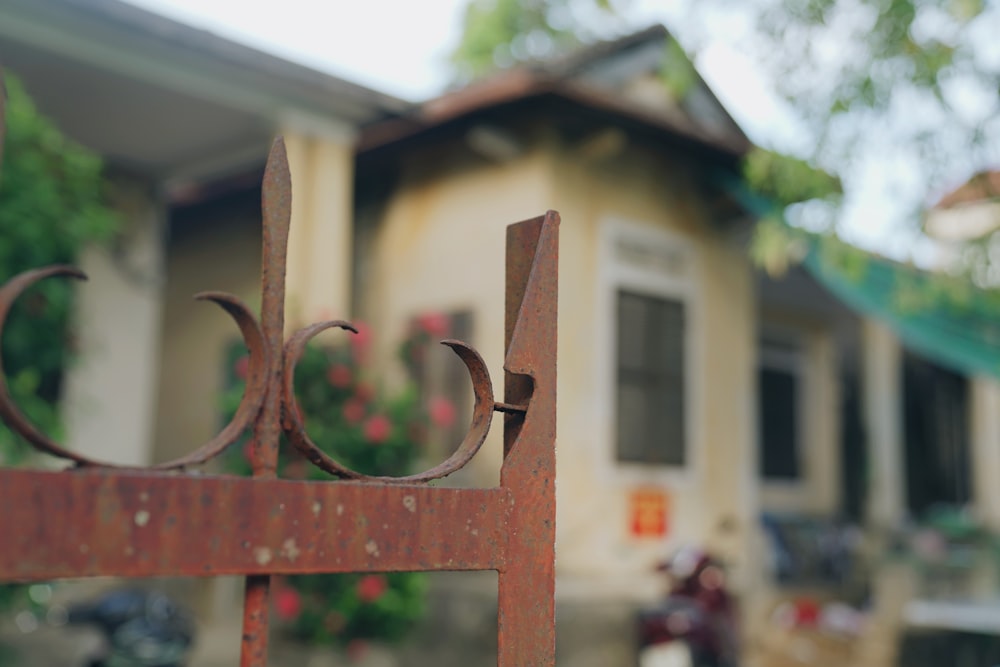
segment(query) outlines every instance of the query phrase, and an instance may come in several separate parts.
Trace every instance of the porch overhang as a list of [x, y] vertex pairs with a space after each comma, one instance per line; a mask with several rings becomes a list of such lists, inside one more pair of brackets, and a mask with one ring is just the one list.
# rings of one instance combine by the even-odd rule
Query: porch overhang
[[0, 5], [0, 64], [21, 79], [43, 113], [53, 119], [67, 135], [105, 156], [111, 164], [163, 180], [216, 178], [262, 164], [276, 128], [289, 121], [352, 141], [356, 126], [406, 109], [405, 102], [230, 41], [117, 0], [9, 0]]

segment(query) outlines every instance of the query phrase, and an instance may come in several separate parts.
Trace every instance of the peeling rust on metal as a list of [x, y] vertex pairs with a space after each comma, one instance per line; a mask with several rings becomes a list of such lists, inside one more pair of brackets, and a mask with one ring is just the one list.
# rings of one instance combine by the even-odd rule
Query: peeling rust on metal
[[[236, 296], [208, 291], [196, 297], [216, 303], [234, 319], [250, 352], [246, 392], [233, 419], [215, 438], [178, 459], [143, 469], [98, 461], [66, 449], [38, 430], [11, 399], [0, 360], [0, 419], [37, 450], [69, 461], [78, 469], [59, 472], [0, 468], [0, 536], [0, 580], [29, 582], [72, 577], [117, 576], [129, 577], [242, 575], [246, 577], [241, 667], [263, 667], [267, 662], [269, 577], [276, 574], [434, 570], [495, 570], [499, 572], [499, 667], [554, 666], [554, 594], [556, 307], [559, 218], [554, 212], [508, 227], [504, 401], [495, 401], [492, 381], [482, 356], [462, 341], [442, 340], [463, 361], [471, 377], [475, 401], [470, 429], [452, 457], [424, 472], [400, 478], [368, 477], [337, 462], [311, 442], [294, 390], [295, 367], [308, 341], [329, 327], [356, 331], [348, 321], [320, 322], [284, 337], [285, 273], [292, 195], [285, 145], [279, 137], [270, 151], [262, 187], [263, 249], [261, 314], [259, 320]], [[499, 488], [450, 490], [426, 485], [467, 465], [487, 438], [494, 411], [504, 414], [504, 457]], [[212, 460], [249, 430], [252, 478], [186, 474], [186, 469]], [[52, 266], [18, 274], [0, 288], [0, 335], [14, 300], [42, 279], [58, 276], [85, 279], [83, 273], [70, 266]], [[335, 478], [322, 483], [276, 479], [279, 443], [283, 434], [309, 461]], [[3, 93], [0, 85], [0, 145], [3, 137]]]

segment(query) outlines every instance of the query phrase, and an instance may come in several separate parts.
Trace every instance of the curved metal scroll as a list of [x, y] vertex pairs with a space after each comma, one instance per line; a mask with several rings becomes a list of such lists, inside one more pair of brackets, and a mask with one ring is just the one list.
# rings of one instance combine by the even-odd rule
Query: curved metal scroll
[[358, 333], [353, 326], [343, 321], [328, 321], [315, 324], [299, 330], [285, 343], [282, 396], [283, 404], [283, 429], [293, 446], [317, 467], [338, 478], [403, 483], [425, 482], [445, 477], [464, 467], [480, 449], [489, 432], [494, 406], [494, 394], [488, 370], [482, 358], [473, 348], [458, 340], [443, 340], [442, 344], [452, 349], [464, 363], [469, 371], [475, 397], [471, 426], [461, 444], [448, 459], [436, 466], [420, 473], [398, 477], [365, 475], [342, 464], [321, 450], [309, 437], [306, 431], [302, 412], [294, 392], [295, 369], [308, 342], [322, 331], [332, 328], [339, 328]]
[[[195, 299], [212, 301], [224, 309], [237, 323], [249, 352], [249, 364], [247, 388], [234, 417], [218, 435], [189, 454], [173, 460], [150, 466], [130, 466], [99, 461], [64, 448], [39, 430], [16, 405], [9, 391], [3, 366], [0, 357], [0, 416], [10, 429], [19, 435], [39, 451], [74, 462], [78, 466], [98, 466], [107, 468], [172, 470], [203, 463], [213, 458], [238, 439], [241, 434], [253, 421], [264, 399], [266, 387], [264, 370], [267, 366], [267, 353], [260, 325], [244, 303], [234, 296], [219, 292], [207, 292], [196, 295]], [[79, 269], [64, 264], [22, 272], [0, 287], [0, 337], [12, 305], [23, 292], [38, 282], [48, 277], [61, 276], [84, 280], [88, 277]]]

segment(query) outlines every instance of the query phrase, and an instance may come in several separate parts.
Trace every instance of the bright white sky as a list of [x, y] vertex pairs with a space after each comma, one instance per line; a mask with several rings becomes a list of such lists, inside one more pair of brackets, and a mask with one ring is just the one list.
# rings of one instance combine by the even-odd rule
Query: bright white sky
[[[367, 86], [413, 101], [435, 96], [448, 82], [447, 56], [459, 40], [465, 0], [367, 0], [358, 3], [345, 0], [283, 0], [278, 10], [276, 3], [239, 0], [127, 0], [135, 4]], [[767, 87], [748, 62], [725, 45], [727, 35], [742, 29], [738, 22], [717, 25], [717, 42], [707, 49], [698, 67], [723, 102], [750, 134], [763, 141], [782, 112], [774, 99], [763, 93]], [[687, 0], [633, 0], [626, 19], [629, 26], [639, 29], [654, 23], [677, 24], [677, 15]]]
[[[465, 0], [284, 0], [280, 3], [249, 0], [128, 0], [129, 2], [389, 94], [416, 101], [438, 94], [448, 82], [447, 56], [458, 42]], [[711, 29], [711, 40], [697, 62], [698, 70], [725, 106], [754, 142], [779, 150], [792, 151], [804, 136], [794, 130], [794, 121], [770, 92], [767, 84], [747, 59], [729, 45], [737, 43], [745, 28], [737, 17], [720, 16]], [[873, 162], [859, 181], [865, 186], [854, 192], [846, 207], [847, 230], [854, 241], [892, 253], [893, 234], [888, 225], [874, 222], [891, 217], [892, 208], [878, 192], [888, 168]], [[628, 27], [638, 29], [657, 22], [676, 28], [684, 24], [679, 18], [687, 0], [632, 0], [626, 19]]]

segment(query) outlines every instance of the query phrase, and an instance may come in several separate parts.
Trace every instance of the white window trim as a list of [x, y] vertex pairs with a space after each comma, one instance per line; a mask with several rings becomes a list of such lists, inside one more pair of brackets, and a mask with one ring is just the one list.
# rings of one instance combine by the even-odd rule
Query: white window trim
[[[797, 338], [801, 346], [799, 377], [800, 382], [798, 436], [799, 478], [794, 480], [767, 479], [757, 468], [756, 474], [761, 490], [761, 508], [767, 511], [833, 512], [837, 509], [838, 490], [834, 489], [832, 498], [821, 492], [821, 477], [829, 474], [824, 468], [822, 448], [833, 447], [835, 452], [840, 452], [839, 414], [834, 406], [839, 405], [839, 399], [830, 396], [824, 389], [828, 379], [824, 375], [829, 371], [835, 371], [836, 365], [824, 364], [823, 350], [831, 344], [831, 332], [815, 323], [794, 320], [776, 315], [765, 315], [762, 321], [764, 331]], [[758, 448], [762, 447], [759, 430], [754, 434]], [[833, 428], [832, 432], [822, 432], [827, 428]], [[832, 409], [834, 414], [825, 414]]]
[[[595, 464], [599, 476], [618, 486], [633, 486], [646, 484], [682, 487], [696, 484], [702, 467], [703, 448], [700, 439], [702, 373], [701, 312], [698, 295], [698, 259], [693, 241], [677, 232], [609, 217], [602, 221], [599, 232], [597, 312], [597, 372], [600, 388], [596, 409], [601, 430], [600, 437], [596, 439]], [[617, 292], [623, 289], [646, 295], [682, 301], [685, 309], [685, 464], [679, 465], [620, 462], [617, 457], [616, 405], [617, 397]], [[618, 245], [623, 242], [650, 250], [654, 254], [668, 255], [679, 259], [679, 269], [673, 276], [665, 270], [627, 264], [618, 257]]]

